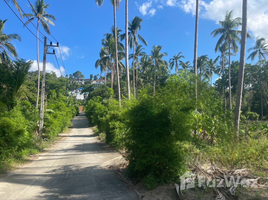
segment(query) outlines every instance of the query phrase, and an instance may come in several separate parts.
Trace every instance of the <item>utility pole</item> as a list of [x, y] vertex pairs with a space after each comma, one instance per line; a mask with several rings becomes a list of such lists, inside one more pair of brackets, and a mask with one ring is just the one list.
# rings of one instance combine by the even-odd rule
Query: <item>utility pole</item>
[[43, 74], [42, 81], [41, 94], [41, 98], [40, 115], [39, 133], [40, 138], [41, 137], [42, 137], [44, 122], [44, 109], [45, 91], [45, 84], [46, 66], [46, 55], [49, 54], [55, 54], [55, 50], [53, 50], [53, 53], [48, 53], [48, 47], [59, 47], [59, 43], [56, 44], [58, 45], [53, 45], [51, 41], [50, 45], [47, 45], [47, 37], [44, 37], [44, 47], [43, 64]]

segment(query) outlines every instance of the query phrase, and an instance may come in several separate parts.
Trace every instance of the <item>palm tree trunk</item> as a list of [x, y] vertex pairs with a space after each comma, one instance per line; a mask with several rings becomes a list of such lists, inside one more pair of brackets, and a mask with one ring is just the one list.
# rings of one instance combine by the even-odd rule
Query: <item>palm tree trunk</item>
[[[196, 77], [197, 75], [197, 56], [198, 40], [198, 29], [199, 13], [199, 0], [196, 0], [196, 13], [195, 30], [195, 34], [194, 51], [194, 71]], [[197, 88], [197, 79], [195, 82], [195, 98], [197, 104], [198, 93]], [[197, 131], [196, 132], [197, 134]]]
[[115, 61], [117, 73], [118, 90], [118, 96], [119, 104], [121, 107], [121, 97], [120, 82], [119, 72], [118, 61], [118, 47], [117, 32], [117, 27], [116, 12], [116, 3], [113, 7], [114, 13], [114, 24], [115, 40], [115, 57], [116, 55]]
[[130, 100], [130, 84], [129, 67], [129, 62], [128, 58], [129, 54], [128, 43], [128, 0], [126, 0], [125, 7], [125, 32], [126, 36], [125, 37], [125, 61], [127, 73], [127, 87], [128, 97]]
[[133, 84], [134, 98], [136, 98], [136, 94], [135, 91], [136, 91], [135, 84], [136, 86], [135, 79], [135, 62], [134, 64], [135, 56], [135, 43], [134, 41], [133, 48], [133, 62], [132, 63], [133, 67], [132, 65], [133, 71]]
[[239, 133], [240, 119], [240, 115], [242, 99], [243, 90], [244, 82], [244, 78], [245, 60], [246, 49], [247, 35], [247, 0], [243, 0], [243, 5], [242, 24], [242, 36], [241, 43], [240, 62], [240, 66], [238, 80], [238, 90], [236, 102], [235, 117], [235, 135], [237, 138]]
[[232, 108], [232, 98], [231, 83], [231, 45], [229, 41], [229, 108], [231, 112]]
[[112, 63], [111, 72], [111, 89], [113, 89], [114, 73], [114, 63]]
[[261, 58], [261, 54], [259, 54], [259, 61], [261, 70], [260, 73], [260, 82], [261, 96], [261, 120], [263, 120], [263, 94], [262, 79], [262, 67]]
[[261, 88], [261, 120], [263, 120], [263, 96], [262, 85]]
[[178, 64], [176, 59], [176, 75], [178, 75]]
[[224, 78], [224, 74], [225, 66], [224, 62], [225, 64], [224, 55], [222, 55], [222, 84], [223, 82], [222, 87], [223, 87], [222, 90], [223, 104], [223, 108], [225, 112], [226, 109], [226, 102], [225, 93]]
[[138, 65], [136, 69], [136, 98], [138, 98], [138, 72], [139, 66], [139, 62], [138, 60]]
[[105, 70], [105, 85], [106, 87], [107, 79], [107, 63], [106, 61]]
[[156, 73], [157, 61], [155, 61], [155, 66], [154, 79], [154, 96], [156, 92]]
[[194, 51], [194, 72], [197, 77], [197, 55], [198, 39], [198, 28], [199, 12], [199, 0], [196, 0], [196, 14], [195, 29], [195, 36]]
[[37, 94], [36, 105], [36, 109], [38, 109], [39, 102], [40, 86], [40, 73], [39, 58], [39, 20], [38, 18], [37, 25], [37, 58], [38, 74], [38, 83]]

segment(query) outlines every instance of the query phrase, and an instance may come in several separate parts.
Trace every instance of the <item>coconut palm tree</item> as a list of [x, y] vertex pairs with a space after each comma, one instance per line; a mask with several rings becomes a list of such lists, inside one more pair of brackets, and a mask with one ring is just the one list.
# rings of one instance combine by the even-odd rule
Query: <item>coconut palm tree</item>
[[[120, 106], [121, 104], [121, 95], [120, 82], [120, 78], [119, 73], [120, 73], [119, 69], [118, 60], [118, 44], [119, 43], [115, 42], [115, 64], [117, 72], [118, 89], [118, 98]], [[111, 0], [112, 6], [113, 6], [114, 20], [114, 37], [115, 41], [118, 41], [117, 36], [118, 38], [117, 31], [117, 24], [116, 11], [120, 10], [119, 9], [119, 5], [121, 0]], [[103, 4], [104, 0], [97, 0], [95, 1], [98, 6], [101, 6]]]
[[[217, 50], [223, 45], [221, 44], [227, 43], [229, 52], [229, 107], [231, 111], [232, 109], [232, 97], [231, 86], [232, 88], [231, 81], [231, 50], [233, 50], [234, 54], [238, 52], [238, 49], [237, 42], [241, 42], [240, 41], [239, 35], [241, 35], [241, 31], [235, 29], [239, 26], [243, 24], [240, 17], [235, 18], [233, 19], [232, 15], [232, 11], [228, 12], [227, 10], [224, 21], [219, 21], [221, 28], [216, 29], [210, 34], [214, 37], [220, 35], [220, 37], [217, 43], [215, 48], [215, 52], [219, 51]], [[247, 33], [247, 37], [251, 37], [251, 35]]]
[[242, 101], [242, 97], [244, 85], [244, 78], [245, 60], [246, 51], [247, 33], [247, 0], [243, 0], [242, 19], [242, 33], [241, 46], [240, 59], [240, 63], [238, 79], [238, 87], [236, 103], [235, 114], [235, 136], [238, 137], [240, 124], [241, 107]]
[[184, 62], [183, 61], [179, 61], [179, 65], [183, 68], [181, 69], [188, 70], [193, 67], [191, 66], [190, 61]]
[[34, 6], [31, 3], [30, 6], [31, 10], [33, 14], [26, 14], [22, 15], [25, 16], [29, 19], [25, 22], [24, 26], [25, 26], [29, 23], [35, 19], [37, 19], [37, 34], [36, 32], [37, 38], [37, 57], [38, 75], [38, 85], [37, 94], [36, 107], [38, 110], [40, 84], [40, 75], [39, 56], [39, 25], [41, 21], [41, 24], [46, 33], [50, 35], [50, 31], [49, 24], [54, 25], [52, 26], [56, 25], [51, 21], [53, 20], [55, 21], [56, 20], [55, 16], [48, 14], [46, 10], [49, 8], [49, 4], [48, 4], [43, 0], [37, 0]]
[[[17, 1], [18, 0], [11, 0], [12, 2], [15, 6], [19, 13], [22, 18], [24, 16], [22, 15], [20, 7]], [[9, 1], [10, 0], [8, 0], [8, 1]]]
[[170, 65], [170, 69], [172, 70], [175, 64], [175, 72], [177, 76], [178, 73], [178, 62], [179, 62], [181, 58], [185, 58], [182, 54], [182, 52], [178, 52], [180, 53], [174, 55], [169, 61]]
[[[199, 0], [196, 0], [196, 14], [195, 29], [195, 36], [194, 51], [194, 72], [197, 77], [197, 58], [198, 60], [197, 56], [198, 42], [198, 26], [199, 22], [198, 24], [199, 20]], [[197, 97], [197, 90], [196, 92], [196, 99]]]
[[147, 55], [144, 55], [140, 60], [141, 65], [140, 70], [141, 68], [141, 78], [143, 81], [143, 85], [147, 84], [150, 85], [154, 85], [150, 83], [154, 82], [153, 81], [154, 73], [154, 63], [151, 56]]
[[159, 45], [157, 46], [154, 45], [152, 48], [151, 55], [152, 60], [153, 58], [154, 64], [154, 85], [153, 83], [154, 91], [154, 95], [156, 91], [156, 74], [158, 69], [159, 71], [159, 66], [162, 65], [168, 65], [168, 64], [164, 59], [163, 61], [163, 57], [169, 55], [166, 52], [162, 53], [161, 54], [162, 46]]
[[266, 60], [266, 56], [268, 56], [268, 42], [264, 39], [266, 38], [258, 38], [260, 37], [256, 38], [255, 46], [251, 48], [247, 49], [249, 50], [247, 51], [252, 53], [248, 56], [248, 59], [251, 59], [252, 62], [257, 56], [259, 60], [259, 61], [264, 60]]
[[200, 72], [199, 75], [200, 81], [202, 81], [202, 77], [203, 77], [206, 71], [208, 59], [207, 55], [203, 55], [199, 57], [198, 56], [197, 63], [197, 70], [198, 68]]
[[126, 32], [125, 39], [125, 61], [127, 80], [127, 86], [128, 98], [130, 99], [131, 94], [130, 89], [130, 84], [129, 67], [129, 62], [128, 55], [129, 57], [128, 41], [128, 0], [125, 0], [125, 34]]
[[221, 68], [219, 65], [216, 70], [216, 74], [217, 74], [221, 77], [222, 85], [222, 91], [223, 103], [223, 107], [225, 111], [226, 109], [226, 98], [225, 91], [224, 78], [224, 74], [226, 61], [228, 61], [227, 55], [228, 55], [227, 51], [228, 49], [228, 45], [229, 44], [225, 43], [221, 45], [218, 50], [220, 53], [220, 58]]
[[140, 56], [144, 56], [147, 54], [143, 51], [146, 50], [141, 46], [143, 45], [139, 45], [136, 47], [136, 51], [132, 54], [129, 55], [129, 59], [133, 59], [133, 63], [134, 61], [137, 67], [136, 68], [136, 85], [135, 89], [137, 90], [133, 91], [137, 94], [133, 95], [137, 97], [138, 85], [138, 69], [140, 65], [139, 62], [139, 58]]
[[213, 75], [216, 71], [217, 67], [218, 69], [218, 65], [219, 55], [217, 58], [213, 60], [214, 59], [209, 59], [207, 62], [207, 73], [206, 73], [211, 82], [211, 87], [212, 85], [212, 79]]
[[[251, 48], [247, 49], [249, 50], [247, 51], [252, 53], [248, 56], [248, 59], [251, 59], [252, 62], [257, 56], [260, 66], [262, 62], [260, 61], [265, 60], [268, 55], [268, 44], [265, 38], [256, 38], [255, 46]], [[261, 77], [263, 76], [258, 76], [260, 77], [261, 95], [261, 121], [263, 118], [263, 95], [262, 82]]]
[[[135, 45], [137, 45], [139, 44], [138, 41], [139, 40], [145, 45], [147, 46], [148, 44], [146, 40], [139, 34], [138, 33], [139, 30], [141, 30], [141, 23], [143, 20], [143, 19], [136, 16], [129, 24], [128, 31], [129, 29], [128, 35], [129, 43], [129, 47], [132, 48], [133, 54], [135, 54]], [[135, 94], [136, 89], [135, 88], [135, 68], [134, 62], [132, 67], [133, 69], [133, 83], [134, 93], [134, 97], [136, 97]], [[126, 34], [125, 33], [120, 36], [121, 40], [125, 39]]]
[[8, 34], [8, 35], [4, 33], [5, 22], [6, 24], [7, 20], [7, 18], [6, 20], [0, 20], [0, 63], [2, 63], [6, 62], [6, 63], [11, 61], [11, 58], [9, 57], [13, 57], [17, 58], [18, 56], [18, 55], [15, 48], [11, 42], [11, 40], [16, 40], [21, 41], [21, 39], [19, 35], [17, 34]]

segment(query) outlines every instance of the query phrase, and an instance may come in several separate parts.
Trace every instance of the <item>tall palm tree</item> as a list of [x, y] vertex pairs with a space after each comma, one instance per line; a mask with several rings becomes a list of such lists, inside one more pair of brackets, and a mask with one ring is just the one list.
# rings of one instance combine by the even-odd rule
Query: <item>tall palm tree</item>
[[21, 41], [21, 39], [19, 35], [17, 34], [8, 34], [8, 35], [4, 33], [4, 28], [6, 21], [7, 23], [7, 18], [6, 20], [0, 20], [0, 63], [6, 62], [10, 62], [11, 59], [10, 58], [11, 56], [17, 58], [18, 56], [18, 55], [15, 48], [11, 42], [12, 39], [16, 40]]
[[[135, 45], [137, 45], [139, 44], [138, 41], [139, 40], [145, 45], [147, 46], [148, 44], [146, 40], [139, 34], [138, 33], [139, 30], [141, 30], [141, 23], [143, 20], [143, 19], [136, 16], [129, 24], [128, 31], [129, 29], [128, 35], [129, 39], [129, 43], [130, 49], [131, 47], [134, 55], [135, 53]], [[133, 64], [132, 68], [133, 72], [133, 83], [134, 97], [136, 97], [135, 94], [136, 89], [135, 88], [135, 68], [134, 61]], [[121, 40], [125, 39], [126, 34], [123, 34], [120, 36]]]
[[[232, 16], [232, 11], [228, 12], [227, 10], [224, 21], [219, 21], [221, 28], [216, 29], [211, 33], [213, 37], [220, 35], [220, 37], [217, 43], [215, 48], [215, 52], [217, 52], [219, 48], [220, 48], [222, 44], [226, 43], [228, 44], [229, 56], [229, 107], [231, 111], [232, 109], [232, 97], [231, 86], [232, 88], [231, 81], [231, 51], [232, 49], [234, 53], [238, 53], [238, 49], [237, 42], [241, 42], [240, 41], [239, 35], [241, 35], [241, 30], [236, 30], [236, 28], [242, 24], [241, 18], [239, 17], [233, 19]], [[251, 37], [251, 35], [247, 33], [247, 37]]]
[[[249, 60], [250, 58], [252, 62], [256, 57], [258, 57], [259, 62], [260, 66], [262, 62], [260, 61], [265, 60], [266, 60], [266, 56], [268, 56], [268, 44], [265, 38], [256, 38], [256, 42], [254, 47], [248, 49], [248, 52], [252, 52], [251, 53], [248, 57]], [[261, 96], [261, 121], [263, 118], [263, 97], [262, 80], [260, 75]], [[260, 67], [262, 67], [261, 65]]]
[[[198, 41], [198, 28], [199, 22], [198, 24], [199, 20], [199, 0], [196, 0], [196, 13], [195, 28], [195, 36], [194, 51], [194, 72], [197, 77], [197, 57]], [[197, 97], [197, 90], [196, 92], [196, 99]]]
[[[107, 33], [104, 35], [105, 37], [102, 41], [103, 48], [105, 49], [104, 54], [103, 54], [101, 59], [103, 60], [104, 58], [106, 65], [106, 66], [110, 66], [111, 74], [111, 87], [113, 90], [113, 84], [115, 69], [115, 62], [113, 64], [113, 60], [115, 61], [116, 57], [115, 42], [115, 33], [113, 27], [112, 29], [112, 33]], [[124, 51], [124, 45], [118, 41], [117, 43], [118, 45], [118, 49], [117, 53], [119, 60], [122, 60], [125, 55], [123, 49]], [[121, 31], [118, 27], [116, 30], [117, 35], [120, 34]], [[123, 65], [120, 61], [118, 66], [122, 68]]]
[[[120, 106], [121, 104], [121, 94], [120, 83], [120, 79], [119, 72], [120, 74], [118, 63], [118, 44], [119, 43], [115, 42], [115, 64], [117, 72], [118, 89], [118, 98]], [[117, 31], [117, 25], [116, 12], [119, 8], [119, 5], [121, 0], [111, 0], [112, 6], [113, 6], [114, 20], [114, 36], [115, 41], [118, 41], [117, 36], [118, 38]], [[104, 0], [97, 0], [95, 1], [98, 6], [101, 6], [103, 4]]]
[[154, 77], [154, 63], [151, 56], [147, 55], [145, 55], [141, 58], [140, 63], [141, 61], [141, 71], [142, 79], [144, 84], [143, 85], [147, 84], [150, 85], [154, 85], [152, 84], [151, 84]]
[[[18, 0], [11, 0], [12, 2], [15, 6], [19, 13], [22, 18], [23, 16], [21, 12], [21, 9], [17, 1]], [[8, 0], [8, 1], [9, 1], [10, 0]]]
[[200, 81], [202, 81], [202, 77], [203, 77], [206, 71], [206, 70], [208, 59], [207, 55], [203, 55], [199, 57], [198, 56], [197, 63], [197, 70], [198, 68], [200, 72], [199, 75]]
[[161, 54], [162, 46], [158, 45], [158, 46], [153, 45], [155, 46], [152, 47], [151, 56], [154, 62], [154, 86], [153, 84], [154, 91], [154, 95], [156, 91], [156, 75], [158, 68], [159, 70], [159, 65], [165, 65], [169, 64], [164, 60], [163, 61], [163, 57], [169, 55], [166, 52], [162, 53]]
[[222, 77], [222, 90], [223, 106], [224, 110], [226, 110], [226, 97], [225, 93], [224, 76], [225, 66], [227, 59], [228, 61], [227, 56], [228, 45], [227, 43], [223, 43], [219, 48], [218, 51], [219, 51], [221, 55], [220, 56], [221, 68], [216, 69], [216, 73], [220, 76]]
[[22, 15], [25, 16], [29, 19], [25, 22], [24, 26], [25, 26], [29, 23], [35, 19], [37, 19], [37, 56], [38, 74], [38, 86], [37, 93], [36, 108], [38, 109], [40, 85], [40, 75], [39, 56], [39, 25], [41, 21], [41, 24], [46, 33], [50, 35], [50, 31], [49, 24], [54, 25], [52, 26], [56, 25], [51, 21], [53, 20], [55, 21], [56, 20], [55, 16], [48, 14], [46, 10], [49, 8], [49, 4], [48, 4], [43, 0], [37, 0], [34, 6], [31, 3], [30, 6], [31, 10], [33, 14], [26, 14]]
[[183, 61], [179, 61], [179, 65], [183, 68], [181, 69], [188, 70], [192, 67], [190, 63], [190, 61], [184, 62]]
[[255, 46], [251, 48], [247, 49], [249, 50], [247, 51], [252, 53], [248, 56], [248, 59], [252, 59], [250, 60], [252, 61], [258, 56], [259, 61], [264, 60], [266, 60], [266, 56], [268, 56], [268, 42], [264, 39], [266, 38], [258, 38], [260, 37], [256, 38]]
[[170, 69], [172, 70], [175, 64], [175, 72], [177, 76], [178, 73], [178, 62], [179, 62], [181, 58], [185, 58], [182, 54], [182, 52], [178, 52], [180, 53], [174, 55], [169, 61], [170, 65]]
[[241, 107], [242, 101], [242, 97], [244, 85], [244, 78], [245, 60], [246, 51], [247, 33], [247, 0], [243, 0], [242, 19], [242, 35], [241, 46], [240, 59], [240, 63], [238, 79], [238, 89], [236, 102], [235, 115], [235, 136], [238, 137], [240, 124]]
[[213, 75], [216, 71], [216, 70], [218, 67], [218, 63], [219, 57], [217, 57], [217, 58], [213, 60], [214, 59], [209, 59], [207, 62], [207, 73], [208, 71], [207, 75], [211, 82], [211, 87], [212, 85], [212, 79]]
[[125, 0], [125, 34], [126, 32], [125, 39], [125, 53], [126, 53], [125, 57], [125, 61], [127, 80], [127, 86], [128, 98], [130, 99], [131, 92], [130, 91], [130, 84], [129, 67], [129, 61], [128, 57], [129, 53], [128, 44], [128, 0]]
[[133, 62], [136, 62], [132, 65], [135, 65], [135, 63], [137, 67], [136, 68], [136, 78], [135, 83], [136, 81], [136, 85], [135, 89], [137, 90], [134, 91], [135, 93], [134, 97], [135, 95], [137, 98], [138, 84], [138, 69], [140, 65], [139, 62], [139, 58], [140, 56], [144, 56], [147, 54], [143, 51], [146, 50], [141, 46], [143, 45], [139, 45], [136, 47], [136, 51], [132, 54], [129, 55], [129, 59], [133, 59]]

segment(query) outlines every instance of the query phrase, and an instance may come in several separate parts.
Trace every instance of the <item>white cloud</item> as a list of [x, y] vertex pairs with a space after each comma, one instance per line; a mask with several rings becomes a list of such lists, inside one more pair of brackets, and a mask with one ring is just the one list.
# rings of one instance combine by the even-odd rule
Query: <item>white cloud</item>
[[[233, 17], [242, 17], [242, 0], [213, 0], [208, 3], [201, 0], [200, 3], [200, 17], [212, 20], [218, 23], [218, 21], [223, 20], [227, 10], [229, 11], [233, 10]], [[248, 30], [252, 32], [255, 37], [259, 36], [267, 38], [268, 26], [268, 5], [267, 0], [248, 0]], [[179, 6], [187, 13], [195, 14], [195, 6], [196, 0], [181, 0]]]
[[[56, 51], [57, 57], [61, 57], [60, 52], [61, 49], [62, 56], [62, 59], [65, 60], [69, 57], [71, 50], [70, 48], [66, 46], [60, 45], [61, 46], [58, 48], [56, 48]], [[60, 50], [58, 49], [60, 48]]]
[[166, 4], [169, 6], [172, 6], [173, 7], [177, 5], [177, 0], [167, 0]]
[[154, 16], [156, 11], [156, 9], [150, 9], [149, 14], [152, 16]]
[[[51, 72], [55, 72], [56, 76], [59, 77], [61, 76], [61, 74], [64, 76], [66, 72], [65, 71], [63, 67], [61, 66], [60, 65], [60, 69], [58, 69], [55, 67], [54, 66], [52, 63], [48, 62], [46, 64], [46, 72], [51, 73]], [[30, 69], [30, 71], [37, 71], [38, 69], [37, 61], [35, 60], [34, 60]], [[40, 68], [41, 72], [43, 68], [43, 62], [40, 62], [39, 64]]]
[[158, 5], [157, 8], [159, 9], [163, 9], [163, 6], [162, 5]]
[[142, 15], [147, 15], [148, 13], [149, 8], [153, 7], [152, 6], [152, 1], [149, 1], [144, 3], [140, 6], [139, 7], [139, 11], [140, 11]]

